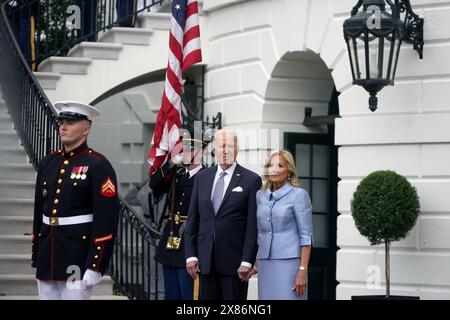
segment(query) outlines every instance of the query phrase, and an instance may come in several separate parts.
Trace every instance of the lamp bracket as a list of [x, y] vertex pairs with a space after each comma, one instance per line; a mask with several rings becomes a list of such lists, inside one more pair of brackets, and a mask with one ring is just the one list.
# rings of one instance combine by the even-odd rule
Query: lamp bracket
[[408, 43], [413, 44], [413, 48], [418, 52], [420, 59], [423, 59], [423, 50], [424, 42], [423, 33], [424, 19], [419, 17], [413, 10], [410, 3], [410, 0], [393, 0], [396, 2], [392, 4], [392, 0], [386, 0], [389, 5], [394, 9], [393, 5], [398, 9], [400, 13], [405, 13], [404, 23], [405, 27], [405, 35], [403, 40]]
[[208, 127], [212, 129], [218, 130], [222, 129], [222, 113], [220, 112], [218, 112], [216, 116], [212, 116], [212, 118], [211, 122], [209, 116], [206, 117], [206, 121], [203, 121], [203, 126], [205, 127], [203, 128]]
[[354, 6], [351, 12], [351, 16], [352, 16], [356, 15], [359, 9], [363, 4], [363, 0], [358, 0], [357, 4]]

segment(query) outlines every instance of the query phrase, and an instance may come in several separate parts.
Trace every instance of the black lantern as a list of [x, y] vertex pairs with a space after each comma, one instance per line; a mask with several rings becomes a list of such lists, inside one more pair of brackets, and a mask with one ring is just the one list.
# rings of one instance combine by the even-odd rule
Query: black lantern
[[[422, 60], [423, 54], [423, 19], [413, 12], [409, 0], [359, 0], [351, 13], [351, 17], [344, 22], [344, 37], [347, 45], [354, 84], [362, 86], [370, 93], [369, 104], [370, 111], [376, 111], [378, 102], [377, 94], [384, 86], [393, 85], [402, 41], [412, 44]], [[386, 11], [386, 3], [390, 6], [391, 12]], [[362, 11], [357, 11], [363, 6]]]

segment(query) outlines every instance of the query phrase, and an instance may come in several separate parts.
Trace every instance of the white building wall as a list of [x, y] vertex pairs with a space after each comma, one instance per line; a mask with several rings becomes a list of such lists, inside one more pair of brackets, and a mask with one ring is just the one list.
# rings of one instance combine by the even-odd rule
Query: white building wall
[[[208, 0], [202, 5], [206, 15], [208, 56], [207, 61], [205, 114], [212, 115], [222, 111], [225, 127], [266, 129], [275, 128], [280, 130], [279, 146], [283, 146], [282, 132], [307, 132], [311, 130], [302, 126], [304, 107], [302, 92], [306, 87], [299, 87], [299, 96], [291, 97], [292, 90], [286, 90], [287, 86], [297, 84], [320, 68], [308, 71], [308, 65], [297, 60], [295, 65], [301, 69], [290, 69], [289, 62], [292, 53], [309, 51], [316, 54], [330, 71], [337, 89], [341, 94], [339, 99], [341, 119], [336, 120], [336, 145], [340, 145], [338, 174], [340, 178], [338, 197], [338, 232], [337, 279], [340, 283], [337, 288], [337, 299], [346, 299], [359, 294], [379, 294], [383, 292], [383, 281], [380, 289], [369, 289], [366, 284], [371, 266], [378, 266], [382, 282], [384, 278], [384, 247], [371, 247], [356, 229], [350, 211], [350, 199], [360, 179], [375, 170], [390, 169], [408, 177], [417, 188], [420, 197], [421, 213], [417, 224], [406, 239], [393, 244], [391, 254], [391, 268], [392, 294], [418, 295], [423, 299], [450, 299], [450, 199], [447, 195], [450, 185], [450, 84], [450, 1], [428, 0], [412, 0], [413, 7], [425, 20], [425, 42], [424, 59], [420, 60], [411, 45], [403, 44], [395, 86], [384, 89], [379, 96], [379, 108], [374, 114], [368, 110], [368, 94], [361, 88], [352, 86], [350, 70], [341, 27], [356, 0]], [[262, 162], [246, 164], [259, 157], [263, 159], [271, 146], [254, 139], [243, 146], [238, 161], [259, 172]], [[327, 114], [320, 101], [313, 108], [313, 115]], [[285, 77], [293, 73], [293, 78]]]
[[[238, 159], [241, 163], [258, 172], [267, 155], [267, 149], [283, 147], [283, 132], [319, 132], [326, 129], [308, 129], [301, 125], [304, 114], [304, 107], [314, 107], [313, 115], [326, 114], [333, 85], [329, 72], [312, 57], [307, 54], [300, 55], [290, 54], [287, 48], [290, 44], [303, 48], [303, 40], [297, 39], [298, 32], [284, 32], [285, 25], [276, 22], [284, 22], [287, 15], [290, 22], [295, 23], [299, 21], [296, 13], [305, 12], [304, 7], [309, 1], [288, 1], [276, 2], [263, 0], [261, 1], [232, 1], [228, 3], [221, 1], [208, 1], [203, 4], [203, 9], [207, 12], [208, 42], [206, 46], [209, 53], [207, 62], [205, 114], [212, 115], [222, 111], [224, 126], [245, 130], [258, 129], [258, 139], [244, 139]], [[308, 74], [316, 78], [306, 80], [295, 69], [301, 64], [309, 68]], [[328, 90], [330, 94], [323, 100], [323, 90], [316, 90], [318, 86]], [[302, 86], [304, 90], [291, 90]], [[315, 81], [319, 86], [311, 85]], [[305, 16], [302, 25], [306, 24]], [[322, 98], [318, 98], [319, 91]], [[298, 107], [299, 102], [303, 107]]]
[[[340, 149], [339, 160], [339, 175], [342, 180], [339, 185], [338, 209], [341, 215], [338, 220], [338, 246], [342, 247], [338, 254], [337, 277], [340, 284], [337, 291], [338, 297], [348, 298], [353, 294], [371, 294], [375, 291], [382, 293], [384, 289], [368, 291], [364, 280], [368, 278], [368, 266], [375, 265], [381, 267], [381, 278], [384, 279], [384, 250], [382, 246], [374, 250], [368, 246], [368, 242], [360, 236], [354, 225], [350, 212], [350, 199], [360, 179], [372, 171], [380, 169], [390, 169], [408, 177], [410, 181], [417, 189], [420, 198], [421, 214], [415, 227], [407, 238], [393, 244], [391, 255], [391, 277], [395, 294], [417, 295], [424, 299], [448, 299], [450, 295], [450, 276], [447, 271], [450, 263], [449, 238], [448, 234], [450, 203], [446, 195], [449, 185], [448, 173], [449, 147], [450, 101], [448, 94], [450, 87], [450, 64], [447, 59], [450, 47], [450, 1], [413, 1], [413, 6], [425, 20], [425, 41], [424, 60], [419, 60], [411, 45], [403, 45], [395, 86], [384, 89], [379, 96], [379, 109], [373, 115], [367, 112], [367, 94], [359, 88], [352, 88], [341, 94], [340, 101], [342, 119], [337, 122], [336, 134], [336, 144], [345, 146]], [[357, 266], [349, 266], [348, 261], [357, 261]]]
[[109, 97], [95, 105], [103, 115], [94, 121], [88, 143], [93, 148], [106, 156], [111, 162], [116, 172], [119, 188], [119, 192], [123, 197], [134, 185], [140, 185], [148, 179], [149, 165], [146, 160], [150, 148], [150, 144], [155, 121], [160, 108], [161, 98], [164, 85], [164, 81], [156, 81], [125, 90]]

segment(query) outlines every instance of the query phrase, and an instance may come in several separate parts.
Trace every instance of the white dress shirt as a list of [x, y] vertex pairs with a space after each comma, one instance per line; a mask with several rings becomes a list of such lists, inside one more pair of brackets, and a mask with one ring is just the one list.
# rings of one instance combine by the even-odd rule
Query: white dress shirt
[[234, 162], [230, 167], [225, 170], [222, 169], [220, 165], [218, 165], [211, 192], [211, 201], [212, 199], [217, 182], [221, 173], [225, 171], [227, 173], [224, 177], [224, 188], [222, 196], [222, 200], [224, 196], [236, 167], [237, 162]]
[[198, 165], [198, 166], [191, 170], [187, 170], [186, 168], [186, 172], [190, 173], [189, 174], [189, 178], [191, 178], [202, 169], [202, 165]]
[[[224, 189], [222, 197], [222, 200], [225, 194], [230, 182], [234, 172], [237, 164], [236, 160], [230, 167], [225, 170], [223, 170], [219, 164], [217, 167], [217, 169], [214, 180], [210, 198], [212, 199], [213, 194], [218, 180], [221, 173], [224, 171], [227, 173], [224, 178]], [[187, 258], [186, 263], [190, 262], [191, 261], [198, 261], [198, 257], [191, 257]], [[242, 261], [240, 265], [245, 266], [251, 268], [252, 264], [248, 262]]]

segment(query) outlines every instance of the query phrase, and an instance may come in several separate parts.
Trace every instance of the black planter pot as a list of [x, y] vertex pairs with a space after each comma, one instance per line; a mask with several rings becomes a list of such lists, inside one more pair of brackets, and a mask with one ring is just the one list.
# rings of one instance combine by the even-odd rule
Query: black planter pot
[[351, 300], [420, 300], [420, 297], [416, 296], [407, 296], [391, 295], [388, 297], [385, 296], [387, 295], [362, 295], [358, 296], [353, 296], [352, 295]]

